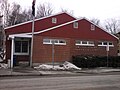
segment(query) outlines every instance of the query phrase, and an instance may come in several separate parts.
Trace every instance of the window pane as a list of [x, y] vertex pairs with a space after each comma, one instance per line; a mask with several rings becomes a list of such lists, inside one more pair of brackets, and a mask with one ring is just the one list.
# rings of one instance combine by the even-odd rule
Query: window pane
[[44, 39], [43, 42], [46, 43], [50, 43], [50, 39]]
[[76, 44], [81, 44], [81, 41], [77, 40], [76, 39]]
[[60, 40], [59, 43], [65, 43], [65, 41], [64, 40]]
[[95, 25], [92, 25], [91, 23], [91, 30], [95, 30]]
[[58, 43], [58, 40], [53, 40], [54, 43]]
[[52, 23], [57, 23], [57, 19], [56, 18], [52, 18]]
[[20, 53], [21, 51], [21, 41], [15, 41], [15, 51], [16, 53]]
[[102, 43], [105, 45], [107, 45], [107, 42]]
[[27, 53], [28, 51], [28, 41], [22, 41], [22, 53]]
[[82, 44], [87, 44], [87, 41], [82, 41]]
[[89, 41], [88, 44], [94, 44], [94, 42], [93, 41]]
[[109, 42], [109, 45], [113, 45], [113, 43], [111, 42]]
[[74, 22], [73, 26], [74, 24], [74, 28], [78, 28], [78, 22]]

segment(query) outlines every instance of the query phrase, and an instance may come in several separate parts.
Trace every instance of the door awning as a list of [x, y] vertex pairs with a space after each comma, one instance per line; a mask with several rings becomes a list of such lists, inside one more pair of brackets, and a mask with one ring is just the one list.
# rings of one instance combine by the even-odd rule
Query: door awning
[[11, 34], [13, 35], [9, 35], [9, 39], [18, 37], [19, 38], [32, 38], [32, 35], [24, 34]]

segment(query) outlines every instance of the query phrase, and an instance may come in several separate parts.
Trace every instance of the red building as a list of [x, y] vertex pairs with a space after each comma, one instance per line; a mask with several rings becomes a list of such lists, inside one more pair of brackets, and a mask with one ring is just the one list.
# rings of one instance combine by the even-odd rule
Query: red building
[[[35, 28], [33, 44], [33, 54], [32, 59], [33, 63], [38, 63], [51, 62], [53, 58], [54, 58], [54, 61], [57, 62], [70, 61], [73, 55], [87, 55], [102, 56], [106, 56], [106, 52], [108, 51], [110, 56], [117, 56], [117, 52], [118, 46], [117, 48], [118, 38], [113, 35], [108, 33], [98, 26], [97, 26], [85, 18], [77, 19], [66, 13], [61, 13], [59, 14], [58, 14], [46, 17], [36, 20], [35, 21]], [[32, 21], [18, 25], [13, 26], [5, 29], [7, 37], [8, 37], [6, 43], [6, 50], [7, 60], [10, 59], [13, 61], [15, 60], [16, 62], [25, 61], [30, 61], [31, 49], [31, 41]]]

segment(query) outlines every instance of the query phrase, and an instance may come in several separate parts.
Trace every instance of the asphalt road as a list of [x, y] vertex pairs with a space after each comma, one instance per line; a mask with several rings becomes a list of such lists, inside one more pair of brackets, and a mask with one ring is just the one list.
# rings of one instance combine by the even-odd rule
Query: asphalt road
[[93, 75], [89, 76], [72, 76], [66, 77], [68, 76], [64, 77], [41, 77], [43, 76], [37, 77], [31, 77], [27, 78], [25, 77], [21, 78], [17, 77], [12, 78], [0, 79], [0, 90], [120, 90], [120, 75]]

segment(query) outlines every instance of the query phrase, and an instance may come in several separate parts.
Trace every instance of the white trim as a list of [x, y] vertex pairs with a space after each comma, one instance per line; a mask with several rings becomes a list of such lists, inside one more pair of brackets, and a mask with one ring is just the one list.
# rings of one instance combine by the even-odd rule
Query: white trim
[[75, 44], [78, 46], [94, 46], [96, 45], [90, 44]]
[[[98, 46], [105, 47], [109, 46], [110, 47], [114, 47], [113, 42], [107, 41], [99, 41], [98, 43]], [[109, 43], [112, 43], [112, 45], [109, 45]], [[103, 43], [108, 43], [106, 45]], [[99, 44], [99, 42], [101, 42], [101, 44]]]
[[9, 35], [9, 38], [21, 37], [22, 39], [22, 37], [27, 38], [32, 38], [32, 35], [22, 34], [11, 34], [13, 35]]
[[[95, 46], [94, 41], [88, 41], [76, 40], [76, 41], [75, 45], [80, 46]], [[86, 42], [86, 44], [83, 44], [83, 42]], [[93, 44], [90, 44], [90, 42], [93, 42]], [[79, 42], [79, 43], [76, 42], [80, 41]]]
[[[97, 45], [99, 46], [104, 47], [108, 46], [106, 45]], [[110, 47], [114, 47], [114, 45], [108, 45]]]
[[[75, 20], [76, 18], [75, 17], [66, 12], [60, 12], [58, 13], [44, 17], [37, 19], [34, 20], [37, 21], [48, 18], [54, 16], [61, 15], [59, 14], [64, 14], [64, 13], [74, 18]], [[29, 21], [15, 25], [11, 26], [5, 28], [5, 30], [11, 28], [22, 25], [26, 24], [31, 23], [34, 21], [32, 20]]]

